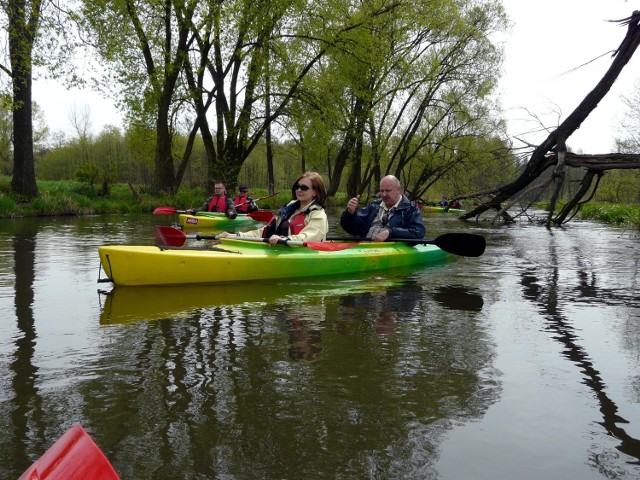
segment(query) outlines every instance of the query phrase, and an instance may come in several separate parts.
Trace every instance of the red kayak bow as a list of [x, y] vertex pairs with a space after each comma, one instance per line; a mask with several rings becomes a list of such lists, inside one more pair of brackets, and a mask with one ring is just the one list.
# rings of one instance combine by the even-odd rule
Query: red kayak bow
[[121, 480], [111, 464], [104, 454], [80, 424], [76, 424], [65, 433], [37, 460], [20, 476], [18, 480]]

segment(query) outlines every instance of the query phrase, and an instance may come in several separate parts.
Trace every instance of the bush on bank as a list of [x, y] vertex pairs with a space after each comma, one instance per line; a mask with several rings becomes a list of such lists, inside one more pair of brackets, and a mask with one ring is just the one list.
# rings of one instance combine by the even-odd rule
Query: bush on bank
[[[135, 192], [128, 184], [113, 184], [109, 197], [102, 197], [88, 185], [74, 181], [38, 181], [40, 197], [32, 201], [23, 201], [11, 192], [10, 177], [0, 176], [0, 218], [8, 218], [34, 216], [85, 215], [100, 214], [150, 213], [159, 206], [169, 206], [179, 209], [200, 208], [206, 199], [203, 188], [181, 188], [176, 195], [155, 195], [148, 193]], [[634, 226], [640, 228], [640, 205], [589, 202], [581, 207], [580, 218], [621, 226]], [[292, 194], [286, 189], [280, 191], [278, 195], [258, 202], [261, 208], [275, 210], [290, 200]], [[252, 189], [250, 193], [255, 199], [268, 195], [267, 189]], [[331, 203], [337, 205], [346, 204], [345, 194], [340, 194], [335, 198], [330, 199]]]
[[[37, 181], [40, 197], [30, 201], [24, 201], [10, 191], [11, 177], [1, 176], [0, 181], [0, 218], [9, 218], [39, 216], [83, 215], [106, 214], [150, 213], [159, 206], [168, 206], [180, 209], [201, 208], [207, 198], [202, 188], [181, 188], [176, 195], [155, 194], [135, 191], [135, 187], [124, 184], [116, 184], [112, 186], [108, 197], [100, 196], [98, 192], [86, 184], [74, 181]], [[259, 206], [263, 209], [277, 209], [291, 199], [290, 190], [282, 190], [276, 196], [260, 201]], [[254, 199], [268, 195], [267, 189], [252, 189], [249, 193]]]
[[631, 226], [640, 227], [640, 205], [601, 203], [594, 203], [590, 202], [582, 206], [580, 213], [580, 218], [594, 220], [610, 224], [622, 226]]

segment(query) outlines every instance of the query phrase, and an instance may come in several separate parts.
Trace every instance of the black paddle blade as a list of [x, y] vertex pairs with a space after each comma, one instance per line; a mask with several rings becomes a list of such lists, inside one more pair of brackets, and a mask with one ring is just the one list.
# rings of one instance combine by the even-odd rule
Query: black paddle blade
[[433, 242], [440, 248], [446, 252], [461, 256], [478, 257], [484, 253], [486, 246], [486, 242], [484, 237], [480, 235], [464, 233], [446, 233], [436, 238]]

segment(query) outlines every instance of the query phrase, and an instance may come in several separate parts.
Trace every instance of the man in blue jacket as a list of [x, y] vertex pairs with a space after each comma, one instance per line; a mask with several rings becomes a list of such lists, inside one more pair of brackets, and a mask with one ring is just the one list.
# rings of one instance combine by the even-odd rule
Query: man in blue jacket
[[400, 182], [395, 176], [390, 175], [382, 178], [380, 182], [380, 198], [362, 208], [358, 209], [359, 195], [350, 199], [341, 217], [341, 227], [348, 233], [355, 236], [369, 238], [374, 241], [385, 241], [390, 238], [420, 239], [424, 237], [426, 230], [423, 222], [421, 213], [417, 205], [402, 194]]

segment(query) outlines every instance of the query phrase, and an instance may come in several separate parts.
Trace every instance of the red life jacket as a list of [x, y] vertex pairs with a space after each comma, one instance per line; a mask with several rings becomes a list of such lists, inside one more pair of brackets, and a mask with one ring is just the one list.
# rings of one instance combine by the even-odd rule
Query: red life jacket
[[[236, 210], [239, 212], [246, 213], [248, 212], [251, 205], [248, 201], [248, 196], [246, 195], [239, 195], [234, 198], [234, 205], [236, 206]], [[242, 203], [242, 206], [238, 206], [241, 205]]]
[[304, 220], [305, 216], [305, 212], [301, 212], [289, 219], [289, 230], [292, 235], [296, 235], [300, 233], [305, 226], [305, 222]]
[[226, 195], [213, 195], [211, 198], [207, 207], [207, 211], [212, 212], [226, 212], [227, 208], [226, 200], [227, 200]]
[[301, 212], [287, 220], [282, 221], [278, 226], [276, 230], [275, 226], [276, 218], [275, 216], [263, 230], [263, 237], [268, 238], [275, 233], [280, 236], [298, 235], [305, 226], [304, 218], [306, 214], [310, 212], [310, 210], [305, 210], [307, 211]]

